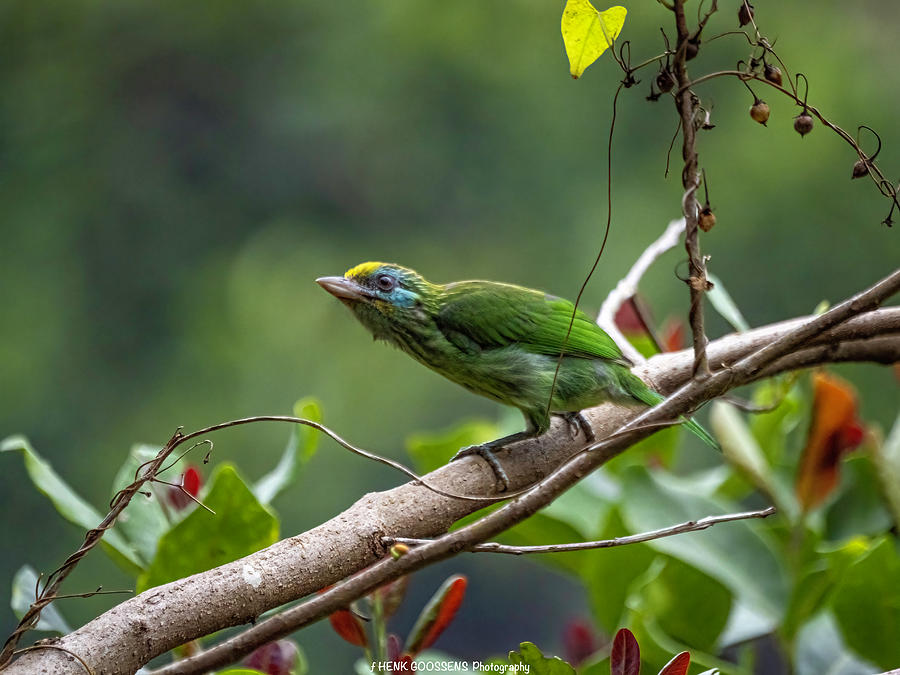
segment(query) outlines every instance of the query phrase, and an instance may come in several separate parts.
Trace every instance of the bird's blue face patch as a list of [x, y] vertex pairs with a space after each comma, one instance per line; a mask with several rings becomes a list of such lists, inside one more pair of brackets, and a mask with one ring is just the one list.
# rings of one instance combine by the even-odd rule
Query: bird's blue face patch
[[400, 266], [382, 263], [363, 263], [351, 269], [344, 276], [354, 281], [365, 289], [374, 300], [384, 302], [398, 308], [409, 308], [415, 306], [419, 300], [419, 295], [414, 289], [415, 273]]

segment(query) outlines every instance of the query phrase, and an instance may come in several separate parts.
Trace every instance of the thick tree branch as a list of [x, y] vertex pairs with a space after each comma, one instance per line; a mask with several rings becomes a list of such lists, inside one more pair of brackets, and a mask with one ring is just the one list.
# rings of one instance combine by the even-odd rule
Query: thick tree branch
[[[726, 390], [789, 367], [815, 365], [836, 356], [843, 360], [863, 359], [887, 362], [900, 358], [900, 307], [869, 311], [900, 287], [900, 271], [865, 292], [821, 316], [794, 320], [723, 338], [708, 345], [711, 363], [727, 366], [702, 382], [690, 382], [694, 355], [687, 351], [657, 355], [635, 370], [664, 392], [682, 388], [654, 410], [635, 416], [635, 411], [606, 404], [587, 412], [598, 439], [625, 427], [634, 433], [595, 443], [593, 452], [575, 454], [582, 446], [571, 438], [566, 423], [556, 425], [547, 435], [517, 444], [498, 453], [515, 490], [544, 478], [541, 484], [482, 520], [416, 548], [398, 560], [386, 557], [382, 537], [426, 538], [441, 535], [455, 521], [478, 508], [474, 503], [444, 497], [413, 483], [367, 495], [329, 522], [232, 563], [150, 590], [115, 607], [54, 644], [81, 656], [96, 673], [132, 673], [152, 658], [181, 644], [229, 626], [249, 623], [264, 612], [352, 576], [334, 588], [259, 624], [209, 651], [163, 669], [167, 673], [201, 672], [237, 659], [258, 644], [292, 632], [297, 627], [319, 619], [388, 580], [472, 547], [539, 510], [575, 481], [653, 430], [639, 426], [672, 419]], [[487, 464], [475, 457], [457, 461], [428, 475], [431, 482], [455, 493], [494, 495], [495, 479]], [[69, 673], [81, 667], [65, 652], [45, 650], [24, 654], [8, 668], [8, 673]]]

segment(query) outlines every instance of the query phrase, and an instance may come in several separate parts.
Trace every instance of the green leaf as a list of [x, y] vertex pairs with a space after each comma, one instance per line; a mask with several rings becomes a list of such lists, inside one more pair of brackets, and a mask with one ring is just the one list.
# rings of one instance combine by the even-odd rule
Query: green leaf
[[[252, 490], [261, 504], [270, 504], [273, 499], [296, 479], [299, 469], [307, 463], [316, 452], [321, 433], [312, 427], [297, 424], [293, 426], [288, 443], [282, 456], [275, 468], [257, 481]], [[322, 423], [322, 414], [320, 404], [316, 398], [308, 397], [295, 402], [293, 409], [294, 416]]]
[[625, 7], [615, 6], [599, 13], [588, 0], [568, 0], [564, 10], [561, 22], [561, 30], [566, 52], [570, 63], [570, 72], [573, 78], [578, 79], [588, 67], [611, 46], [621, 31], [624, 24], [627, 12]]
[[721, 401], [714, 401], [710, 417], [710, 423], [727, 459], [734, 465], [757, 487], [769, 495], [774, 495], [775, 489], [769, 465], [763, 453], [740, 414], [732, 405]]
[[[136, 494], [117, 520], [113, 530], [122, 533], [136, 550], [141, 560], [141, 565], [144, 569], [154, 557], [159, 539], [172, 525], [160, 500], [165, 498], [164, 493], [168, 486], [153, 484], [146, 484], [151, 496], [149, 498], [144, 494]], [[135, 473], [142, 464], [156, 457], [161, 448], [157, 446], [145, 445], [134, 445], [130, 450], [125, 461], [118, 471], [113, 482], [112, 496], [135, 480]], [[185, 461], [180, 460], [160, 478], [175, 481], [184, 469]], [[175, 511], [169, 510], [168, 515], [174, 515]]]
[[839, 541], [862, 535], [879, 535], [889, 530], [892, 524], [892, 519], [880, 492], [876, 467], [868, 455], [855, 455], [843, 460], [840, 493], [829, 505], [825, 514], [826, 538], [833, 541]]
[[788, 378], [775, 378], [762, 382], [754, 389], [752, 403], [760, 407], [768, 407], [777, 404], [775, 408], [768, 412], [757, 413], [751, 416], [750, 425], [751, 430], [760, 447], [772, 465], [780, 464], [786, 455], [785, 440], [802, 422], [809, 406], [799, 386], [789, 375]]
[[733, 327], [740, 332], [747, 331], [751, 328], [743, 316], [737, 305], [731, 297], [721, 280], [711, 274], [707, 274], [708, 279], [714, 286], [707, 292], [707, 296], [714, 309]]
[[874, 666], [864, 661], [847, 649], [831, 613], [823, 612], [804, 625], [798, 634], [794, 649], [794, 675], [869, 675], [877, 670]]
[[511, 651], [509, 655], [509, 664], [514, 665], [529, 666], [528, 672], [532, 675], [575, 675], [575, 669], [569, 664], [557, 657], [545, 657], [540, 650], [532, 642], [521, 642], [519, 652]]
[[889, 538], [883, 538], [869, 552], [858, 559], [841, 575], [832, 600], [833, 611], [838, 624], [848, 646], [862, 657], [871, 660], [883, 669], [888, 670], [900, 664], [900, 642], [897, 638], [900, 633], [900, 559], [894, 542]]
[[819, 558], [810, 568], [806, 570], [794, 585], [781, 629], [785, 636], [790, 640], [794, 637], [803, 622], [812, 616], [818, 613], [835, 585], [835, 577], [834, 570], [828, 568], [826, 560]]
[[732, 607], [732, 594], [725, 586], [696, 568], [674, 558], [668, 558], [658, 577], [644, 588], [643, 601], [649, 614], [655, 617], [661, 629], [668, 635], [691, 648], [713, 651], [718, 637], [725, 627]]
[[[11, 607], [16, 616], [21, 619], [29, 609], [34, 601], [38, 576], [36, 572], [31, 566], [25, 565], [18, 570], [13, 578], [11, 600]], [[40, 631], [57, 632], [64, 635], [73, 631], [55, 605], [51, 603], [42, 610], [36, 629]]]
[[217, 671], [216, 675], [267, 675], [261, 671], [259, 671], [254, 669], [246, 668], [233, 668], [223, 671]]
[[501, 436], [499, 426], [495, 423], [482, 420], [466, 421], [449, 429], [436, 432], [420, 432], [408, 435], [405, 446], [412, 459], [417, 471], [421, 474], [428, 473], [444, 465], [463, 447], [483, 443]]
[[[612, 634], [619, 627], [630, 587], [650, 566], [657, 555], [646, 543], [590, 551], [589, 563], [581, 578], [587, 588], [592, 612], [603, 629]], [[629, 533], [617, 508], [611, 511], [606, 524], [598, 538], [609, 539], [624, 535]]]
[[[783, 614], [787, 589], [786, 575], [772, 544], [763, 534], [759, 525], [745, 520], [718, 525], [706, 530], [654, 540], [647, 545], [699, 569], [728, 588], [739, 602], [755, 613], [766, 618], [769, 629], [774, 628]], [[680, 485], [677, 480], [662, 474], [651, 474], [643, 467], [633, 467], [623, 478], [623, 519], [632, 532], [653, 530], [710, 515], [740, 511], [737, 505], [700, 496]]]
[[[585, 539], [584, 535], [566, 522], [548, 515], [542, 512], [538, 512], [500, 535], [499, 539], [502, 543], [517, 546], [524, 546], [579, 542]], [[578, 551], [574, 552], [537, 554], [531, 556], [541, 562], [576, 575], [583, 575], [589, 566], [593, 551]]]
[[[0, 452], [8, 452], [19, 451], [22, 455], [26, 470], [32, 482], [39, 491], [50, 499], [56, 509], [66, 520], [87, 530], [97, 527], [102, 521], [104, 517], [62, 480], [49, 463], [37, 454], [26, 438], [19, 436], [11, 436], [0, 442]], [[142, 567], [142, 562], [135, 550], [120, 533], [110, 530], [105, 533], [102, 540], [105, 549], [118, 564], [132, 573], [137, 573]]]
[[231, 464], [221, 464], [212, 476], [206, 496], [200, 500], [216, 513], [197, 508], [161, 537], [155, 559], [138, 580], [138, 592], [231, 562], [274, 543], [278, 538], [278, 519], [258, 501]]

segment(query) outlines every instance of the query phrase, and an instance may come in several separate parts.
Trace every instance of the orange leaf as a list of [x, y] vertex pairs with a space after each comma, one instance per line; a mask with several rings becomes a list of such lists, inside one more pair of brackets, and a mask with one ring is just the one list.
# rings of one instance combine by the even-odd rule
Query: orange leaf
[[367, 636], [361, 621], [354, 613], [347, 609], [343, 609], [332, 613], [329, 617], [329, 621], [336, 633], [346, 641], [357, 646], [364, 648], [368, 646], [368, 641]]
[[801, 458], [795, 486], [797, 497], [802, 507], [807, 511], [821, 504], [836, 487], [839, 479], [839, 463], [842, 456], [859, 445], [864, 438], [864, 430], [857, 416], [857, 405], [855, 393], [851, 386], [841, 379], [822, 371], [813, 375], [814, 398], [811, 425], [806, 445]]
[[661, 345], [664, 351], [669, 352], [680, 351], [685, 345], [684, 324], [680, 321], [671, 318], [666, 320], [662, 330], [661, 340], [663, 344]]
[[690, 663], [690, 655], [688, 651], [683, 651], [671, 659], [663, 668], [659, 673], [659, 675], [687, 675], [688, 670]]
[[413, 656], [432, 645], [451, 622], [461, 603], [464, 596], [467, 584], [467, 578], [462, 575], [453, 575], [447, 579], [422, 611], [407, 640], [406, 653]]

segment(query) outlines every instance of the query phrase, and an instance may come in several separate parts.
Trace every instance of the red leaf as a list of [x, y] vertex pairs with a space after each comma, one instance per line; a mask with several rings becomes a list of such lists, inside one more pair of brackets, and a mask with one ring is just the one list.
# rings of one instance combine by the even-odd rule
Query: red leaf
[[864, 437], [864, 429], [858, 419], [855, 392], [849, 384], [837, 377], [821, 372], [813, 376], [814, 397], [811, 425], [806, 445], [801, 458], [796, 479], [795, 489], [798, 499], [805, 511], [820, 505], [836, 487], [839, 479], [839, 463], [842, 456], [859, 445]]
[[626, 299], [619, 308], [614, 317], [614, 324], [627, 336], [645, 335], [647, 331], [638, 311], [633, 297]]
[[671, 659], [663, 668], [659, 673], [659, 675], [687, 675], [688, 670], [690, 663], [690, 655], [688, 651], [683, 651]]
[[584, 619], [576, 618], [569, 621], [564, 628], [563, 637], [565, 660], [576, 667], [597, 651], [599, 646], [592, 626]]
[[407, 641], [406, 652], [413, 657], [423, 650], [431, 646], [451, 622], [459, 607], [464, 596], [467, 584], [467, 578], [462, 575], [455, 575], [448, 578], [430, 600], [420, 614], [413, 628]]
[[203, 483], [202, 474], [193, 465], [188, 465], [184, 472], [180, 476], [176, 484], [184, 487], [170, 486], [166, 494], [166, 497], [171, 506], [177, 510], [182, 510], [194, 503], [185, 492], [195, 497], [199, 494], [200, 489]]
[[346, 641], [357, 646], [364, 648], [368, 646], [368, 638], [361, 621], [354, 613], [347, 609], [336, 611], [329, 616], [329, 620], [336, 633]]
[[639, 646], [632, 632], [626, 628], [622, 628], [616, 633], [613, 643], [610, 659], [611, 675], [640, 675], [640, 651]]

